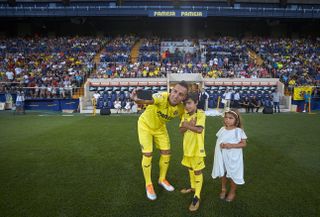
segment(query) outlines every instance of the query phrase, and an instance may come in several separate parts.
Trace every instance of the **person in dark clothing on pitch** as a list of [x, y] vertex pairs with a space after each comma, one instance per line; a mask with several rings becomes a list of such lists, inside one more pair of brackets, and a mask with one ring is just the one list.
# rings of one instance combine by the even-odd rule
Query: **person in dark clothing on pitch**
[[250, 105], [249, 107], [251, 111], [251, 112], [255, 112], [252, 110], [256, 109], [256, 113], [257, 111], [258, 113], [261, 106], [261, 103], [259, 99], [255, 98], [257, 97], [255, 96], [254, 95], [250, 101]]
[[198, 96], [199, 96], [199, 100], [197, 108], [200, 109], [202, 109], [204, 112], [205, 108], [206, 101], [209, 97], [208, 92], [207, 94], [203, 88], [199, 93]]
[[248, 97], [245, 97], [241, 102], [240, 104], [244, 109], [245, 107], [246, 113], [250, 113], [249, 112], [250, 101]]

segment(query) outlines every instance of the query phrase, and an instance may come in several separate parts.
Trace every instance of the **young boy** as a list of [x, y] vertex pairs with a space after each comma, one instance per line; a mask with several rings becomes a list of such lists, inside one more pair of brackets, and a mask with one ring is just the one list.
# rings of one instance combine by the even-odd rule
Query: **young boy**
[[186, 112], [182, 117], [180, 125], [180, 132], [184, 134], [183, 141], [183, 151], [184, 155], [181, 163], [188, 168], [190, 177], [190, 188], [185, 188], [180, 191], [184, 194], [194, 192], [194, 196], [192, 202], [189, 207], [189, 211], [195, 211], [199, 208], [200, 202], [200, 194], [202, 186], [203, 180], [202, 170], [205, 168], [204, 159], [205, 156], [204, 141], [205, 113], [201, 110], [197, 110], [198, 98], [197, 94], [193, 93], [189, 93], [187, 97], [184, 102]]

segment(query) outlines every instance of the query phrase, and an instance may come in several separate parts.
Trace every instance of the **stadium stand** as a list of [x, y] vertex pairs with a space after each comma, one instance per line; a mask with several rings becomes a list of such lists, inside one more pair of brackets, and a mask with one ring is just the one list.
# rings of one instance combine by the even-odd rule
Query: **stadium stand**
[[319, 38], [315, 39], [302, 38], [300, 39], [290, 39], [286, 38], [276, 39], [272, 39], [256, 38], [250, 41], [250, 46], [264, 59], [267, 66], [270, 72], [272, 72], [274, 78], [275, 77], [280, 78], [282, 82], [286, 85], [294, 86], [307, 85], [317, 85], [320, 67], [320, 42]]
[[[69, 98], [83, 96], [82, 90], [84, 85], [88, 86], [86, 99], [83, 101], [88, 101], [94, 92], [100, 92], [104, 104], [112, 108], [115, 100], [119, 98], [123, 106], [128, 100], [131, 88], [140, 86], [156, 92], [170, 88], [170, 77], [176, 75], [186, 79], [194, 74], [201, 75], [199, 83], [209, 95], [209, 108], [218, 107], [218, 101], [227, 89], [239, 93], [242, 98], [254, 96], [262, 100], [269, 98], [271, 93], [280, 84], [274, 83], [264, 83], [264, 79], [279, 79], [285, 86], [283, 90], [287, 94], [293, 94], [293, 88], [304, 85], [317, 86], [320, 82], [320, 49], [317, 31], [313, 31], [306, 25], [302, 25], [297, 22], [290, 22], [298, 18], [310, 22], [310, 26], [317, 26], [317, 20], [320, 16], [320, 5], [318, 1], [309, 0], [305, 1], [292, 0], [282, 1], [247, 0], [227, 1], [212, 0], [196, 1], [176, 1], [158, 0], [154, 1], [138, 0], [119, 1], [109, 0], [72, 0], [68, 1], [54, 0], [18, 0], [14, 1], [0, 0], [0, 17], [13, 18], [1, 23], [4, 28], [9, 27], [13, 31], [0, 40], [0, 87], [1, 97], [8, 91], [14, 93], [21, 88], [25, 90], [26, 99]], [[92, 36], [70, 37], [57, 34], [59, 28], [65, 32], [88, 28], [97, 31], [83, 30], [83, 34]], [[34, 20], [36, 24], [23, 23], [11, 28], [15, 20], [26, 18]], [[156, 83], [153, 85], [131, 85], [130, 82], [140, 82], [145, 80]], [[305, 35], [300, 36], [293, 33], [295, 24], [301, 28], [300, 33], [306, 31]], [[113, 79], [121, 79], [129, 84], [109, 84]], [[11, 37], [11, 35], [19, 35], [19, 29], [27, 30], [24, 37]], [[212, 83], [216, 79], [230, 79], [231, 85], [225, 80], [220, 83]], [[91, 85], [92, 81], [104, 79], [103, 84]], [[175, 30], [176, 26], [181, 24], [181, 32]], [[230, 34], [221, 34], [221, 29]], [[172, 30], [180, 34], [171, 35]], [[251, 83], [251, 79], [256, 79], [257, 83]], [[313, 36], [306, 37], [310, 31]], [[233, 79], [234, 79], [241, 83], [233, 83]], [[198, 21], [192, 16], [199, 16]], [[187, 19], [180, 18], [186, 14]], [[248, 20], [254, 16], [256, 20]], [[243, 30], [249, 24], [248, 30]], [[279, 30], [285, 25], [285, 30]], [[166, 82], [161, 85], [156, 82]], [[55, 20], [60, 24], [54, 25]], [[100, 21], [97, 17], [104, 17]], [[151, 31], [146, 30], [151, 26]], [[286, 32], [286, 36], [280, 35]], [[231, 20], [236, 18], [237, 22]], [[107, 28], [104, 21], [108, 23]]]
[[[128, 46], [125, 47], [126, 51], [124, 52], [119, 49], [113, 53], [109, 51], [115, 48], [109, 46], [107, 51], [102, 54], [100, 64], [98, 67], [97, 74], [90, 76], [95, 78], [110, 77], [116, 78], [119, 77], [162, 77], [169, 73], [201, 73], [205, 77], [211, 77], [215, 78], [220, 77], [256, 78], [261, 77], [270, 77], [268, 70], [260, 64], [255, 63], [254, 59], [250, 59], [248, 53], [249, 51], [245, 42], [241, 42], [238, 38], [225, 37], [212, 40], [195, 40], [192, 42], [187, 40], [177, 41], [160, 40], [160, 38], [149, 39], [141, 38], [142, 43], [139, 50], [138, 61], [134, 62], [130, 62], [129, 53], [129, 47], [132, 47], [133, 42]], [[126, 37], [119, 40], [126, 41]]]
[[[208, 39], [171, 41], [157, 37], [149, 38], [142, 38], [134, 36], [124, 35], [124, 36], [97, 38], [91, 37], [62, 37], [54, 39], [46, 38], [28, 38], [2, 39], [0, 43], [1, 69], [1, 89], [2, 93], [9, 89], [13, 92], [19, 88], [25, 88], [26, 98], [71, 98], [73, 92], [83, 84], [89, 76], [94, 79], [137, 78], [163, 78], [170, 74], [201, 74], [203, 78], [213, 79], [222, 78], [230, 78], [253, 79], [274, 77], [280, 79], [291, 91], [294, 86], [305, 85], [318, 85], [320, 76], [320, 60], [319, 39], [267, 39], [260, 37], [239, 39], [232, 37], [221, 37], [213, 39]], [[239, 93], [241, 98], [256, 96], [263, 101], [268, 98], [276, 86], [260, 85], [249, 86], [245, 85], [238, 85], [209, 86], [203, 85], [209, 96], [208, 107], [213, 108], [217, 106], [218, 98], [222, 96], [227, 88]], [[103, 102], [97, 102], [98, 108], [103, 104], [113, 108], [113, 104], [116, 99], [120, 99], [123, 108], [130, 97], [128, 93], [134, 87], [126, 86], [90, 86], [89, 91], [100, 91]], [[135, 44], [139, 48], [137, 61], [133, 63], [130, 56]], [[167, 84], [160, 86], [145, 86], [155, 92], [167, 89]], [[261, 57], [262, 62], [259, 63], [249, 55], [250, 51]], [[95, 59], [96, 55], [100, 59], [95, 71]]]
[[25, 91], [26, 98], [61, 98], [72, 97], [73, 93], [83, 84], [88, 76], [94, 69], [94, 64], [93, 60], [96, 54], [100, 50], [104, 43], [104, 39], [89, 37], [62, 37], [53, 39], [41, 37], [41, 38], [36, 37], [28, 39], [20, 38], [5, 39], [0, 41], [0, 69], [1, 91], [8, 89], [14, 92], [16, 89], [23, 88]]

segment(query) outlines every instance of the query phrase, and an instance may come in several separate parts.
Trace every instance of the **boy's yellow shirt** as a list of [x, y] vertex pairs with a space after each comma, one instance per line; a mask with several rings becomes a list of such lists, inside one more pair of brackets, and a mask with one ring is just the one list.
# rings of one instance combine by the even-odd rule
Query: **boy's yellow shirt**
[[162, 127], [165, 123], [171, 120], [176, 117], [181, 117], [184, 112], [184, 107], [182, 103], [175, 106], [170, 105], [169, 100], [169, 94], [168, 92], [165, 92], [161, 93], [157, 93], [152, 95], [154, 102], [154, 104], [150, 105], [148, 105], [146, 109], [142, 114], [140, 117], [140, 120], [144, 121], [149, 128], [154, 129], [158, 129]]
[[196, 119], [196, 125], [194, 126], [199, 126], [203, 127], [203, 129], [202, 133], [196, 133], [190, 130], [188, 130], [184, 133], [183, 142], [183, 150], [184, 156], [192, 157], [196, 156], [197, 157], [204, 157], [206, 156], [204, 146], [205, 125], [205, 121], [206, 117], [204, 111], [198, 109], [194, 114], [190, 116], [189, 114], [185, 112], [181, 119], [180, 126], [181, 126], [183, 121], [188, 121], [188, 122], [192, 119]]

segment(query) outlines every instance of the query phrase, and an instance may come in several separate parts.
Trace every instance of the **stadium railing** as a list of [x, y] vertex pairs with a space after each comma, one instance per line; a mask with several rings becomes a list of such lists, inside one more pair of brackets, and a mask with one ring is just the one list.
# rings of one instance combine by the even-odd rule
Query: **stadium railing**
[[[47, 87], [23, 87], [19, 86], [20, 82], [0, 82], [0, 85], [7, 85], [12, 84], [16, 85], [12, 87], [8, 87], [7, 91], [13, 94], [14, 94], [18, 91], [22, 91], [26, 92], [26, 97], [29, 98], [33, 98], [30, 94], [29, 96], [29, 91], [32, 90], [39, 89], [39, 91], [42, 89], [47, 89]], [[69, 96], [65, 98], [75, 98], [75, 96], [74, 94], [81, 90], [83, 91], [83, 87], [73, 87], [68, 91], [70, 91]], [[2, 92], [0, 89], [0, 94], [5, 94], [6, 92], [5, 88]], [[58, 87], [54, 87], [58, 89], [60, 88]], [[41, 97], [44, 98], [48, 98], [46, 97]], [[66, 89], [65, 92], [67, 92]], [[39, 97], [38, 97], [36, 98], [41, 98]], [[58, 97], [57, 97], [55, 98], [60, 98]]]
[[295, 18], [320, 18], [320, 8], [312, 8], [308, 9], [296, 8], [266, 8], [244, 7], [240, 8], [228, 7], [215, 7], [209, 6], [205, 7], [199, 6], [181, 6], [178, 10], [173, 6], [123, 6], [119, 7], [115, 6], [90, 6], [50, 7], [14, 7], [0, 6], [0, 16], [35, 17], [65, 16], [141, 16], [149, 16], [152, 11], [166, 10], [179, 11], [183, 10], [190, 11], [206, 11], [205, 15], [208, 16], [253, 17], [272, 17]]

